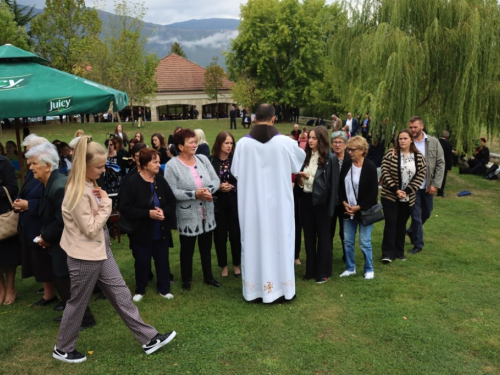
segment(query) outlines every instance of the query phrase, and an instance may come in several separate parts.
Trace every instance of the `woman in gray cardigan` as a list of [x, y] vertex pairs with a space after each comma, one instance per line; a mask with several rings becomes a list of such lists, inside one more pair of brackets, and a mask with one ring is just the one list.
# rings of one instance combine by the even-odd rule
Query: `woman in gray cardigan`
[[208, 158], [203, 155], [195, 155], [197, 146], [195, 134], [191, 129], [183, 129], [174, 134], [174, 144], [179, 151], [179, 155], [168, 162], [166, 166], [165, 177], [173, 192], [177, 201], [176, 209], [177, 223], [181, 246], [180, 255], [181, 275], [183, 283], [182, 290], [190, 290], [192, 278], [192, 264], [195, 244], [197, 238], [205, 283], [219, 288], [220, 283], [213, 279], [211, 264], [212, 232], [216, 226], [212, 194], [219, 189], [220, 181]]

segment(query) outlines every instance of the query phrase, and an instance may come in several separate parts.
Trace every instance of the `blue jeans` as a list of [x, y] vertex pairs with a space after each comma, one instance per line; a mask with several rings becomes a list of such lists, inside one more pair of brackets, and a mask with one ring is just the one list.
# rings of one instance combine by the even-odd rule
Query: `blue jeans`
[[373, 263], [372, 250], [371, 237], [373, 226], [373, 224], [366, 226], [359, 222], [348, 219], [344, 219], [344, 242], [346, 257], [346, 270], [351, 271], [355, 271], [355, 263], [354, 248], [357, 228], [359, 227], [359, 245], [364, 255], [365, 263], [364, 268], [365, 272], [373, 272]]
[[416, 199], [415, 203], [410, 210], [412, 219], [411, 221], [411, 225], [408, 231], [412, 238], [412, 243], [415, 247], [420, 248], [424, 248], [423, 230], [423, 226], [432, 213], [433, 207], [433, 195], [429, 194], [423, 189], [419, 189], [416, 193]]

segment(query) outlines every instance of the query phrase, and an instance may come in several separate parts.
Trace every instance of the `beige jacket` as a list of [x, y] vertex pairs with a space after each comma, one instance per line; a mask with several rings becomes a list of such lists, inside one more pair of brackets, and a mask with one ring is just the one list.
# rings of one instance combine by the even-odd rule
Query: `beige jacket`
[[102, 198], [99, 203], [93, 192], [94, 186], [89, 182], [85, 182], [83, 197], [71, 213], [66, 206], [68, 197], [65, 196], [62, 206], [62, 212], [64, 223], [64, 228], [60, 242], [60, 246], [66, 251], [67, 255], [75, 259], [95, 261], [107, 259], [103, 228], [106, 224], [107, 220], [111, 213], [112, 205], [112, 200], [109, 198]]

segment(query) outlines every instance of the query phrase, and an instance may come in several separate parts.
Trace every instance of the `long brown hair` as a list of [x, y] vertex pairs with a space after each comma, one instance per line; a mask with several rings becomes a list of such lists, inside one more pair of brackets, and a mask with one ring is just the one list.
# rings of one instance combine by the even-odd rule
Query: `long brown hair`
[[[330, 149], [328, 132], [324, 126], [317, 126], [310, 130], [308, 136], [309, 140], [311, 136], [311, 132], [313, 132], [318, 140], [318, 147], [317, 145], [319, 155], [318, 162], [318, 167], [322, 168], [328, 155]], [[312, 150], [309, 145], [309, 142], [307, 142], [305, 150], [306, 154], [304, 165], [308, 166], [312, 154]]]
[[399, 135], [403, 133], [409, 134], [408, 135], [412, 141], [412, 142], [410, 145], [410, 152], [415, 153], [419, 152], [414, 142], [413, 141], [413, 137], [409, 129], [402, 129], [398, 134], [395, 139], [395, 143], [394, 150], [395, 152], [399, 152], [401, 148], [400, 149], [399, 140]]
[[218, 157], [220, 153], [222, 145], [225, 141], [227, 137], [231, 137], [233, 142], [233, 146], [231, 151], [228, 157], [232, 157], [234, 153], [235, 147], [236, 146], [234, 136], [230, 133], [226, 131], [221, 131], [217, 136], [214, 144], [211, 151], [212, 155]]

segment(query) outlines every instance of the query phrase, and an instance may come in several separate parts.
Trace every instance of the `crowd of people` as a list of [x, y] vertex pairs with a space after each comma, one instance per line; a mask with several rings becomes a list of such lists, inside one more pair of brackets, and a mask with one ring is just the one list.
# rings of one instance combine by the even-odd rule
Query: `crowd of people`
[[[152, 134], [148, 146], [141, 131], [129, 137], [118, 123], [102, 145], [80, 130], [70, 142], [53, 141], [31, 134], [24, 139], [25, 154], [17, 157], [18, 163], [26, 161], [29, 171], [19, 191], [15, 171], [15, 145], [9, 144], [9, 157], [0, 155], [0, 214], [13, 209], [19, 213], [19, 235], [0, 240], [0, 266], [5, 277], [0, 277], [0, 303], [7, 305], [16, 302], [15, 276], [17, 266], [22, 265], [22, 278], [32, 277], [43, 285], [41, 299], [33, 303], [36, 308], [54, 304], [63, 315], [55, 319], [62, 324], [52, 357], [67, 362], [82, 362], [86, 357], [75, 350], [79, 330], [95, 326], [96, 320], [87, 304], [96, 287], [110, 302], [148, 355], [175, 338], [175, 330], [163, 335], [142, 320], [135, 304], [142, 300], [152, 278], [151, 259], [154, 263], [157, 293], [166, 300], [175, 298], [170, 286], [174, 278], [169, 262], [169, 248], [173, 246], [172, 230], [177, 230], [180, 244], [180, 273], [183, 291], [189, 291], [193, 284], [193, 253], [198, 241], [204, 283], [215, 288], [222, 287], [212, 269], [212, 243], [215, 247], [220, 278], [229, 277], [227, 243], [229, 238], [233, 276], [242, 278], [244, 300], [270, 303], [295, 298], [295, 266], [300, 264], [299, 256], [303, 232], [306, 264], [303, 278], [323, 285], [332, 277], [333, 241], [338, 224], [345, 270], [338, 276], [347, 277], [356, 275], [355, 252], [356, 233], [359, 232], [359, 245], [364, 257], [364, 279], [375, 278], [371, 233], [382, 206], [385, 220], [380, 259], [383, 264], [405, 260], [405, 236], [412, 241], [411, 255], [424, 249], [423, 226], [432, 213], [434, 194], [444, 187], [445, 174], [448, 169], [441, 141], [425, 133], [423, 120], [416, 116], [409, 119], [408, 127], [395, 135], [393, 147], [368, 143], [369, 115], [360, 124], [349, 114], [345, 124], [336, 124], [330, 134], [324, 125], [300, 130], [297, 123], [289, 136], [282, 136], [274, 126], [277, 120], [276, 105], [262, 104], [256, 108], [254, 125], [248, 134], [236, 143], [231, 132], [220, 131], [211, 149], [202, 130], [175, 127], [168, 138], [159, 133]], [[114, 209], [120, 213], [120, 227], [129, 237], [135, 272], [135, 292], [132, 296], [121, 275], [110, 248], [109, 217]], [[377, 201], [381, 188], [381, 206]]]

